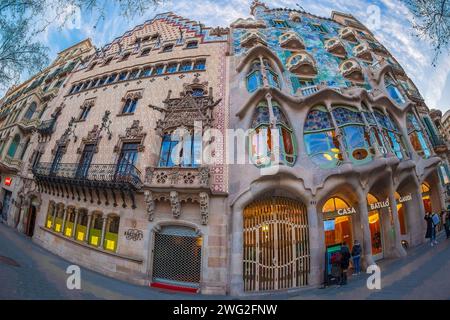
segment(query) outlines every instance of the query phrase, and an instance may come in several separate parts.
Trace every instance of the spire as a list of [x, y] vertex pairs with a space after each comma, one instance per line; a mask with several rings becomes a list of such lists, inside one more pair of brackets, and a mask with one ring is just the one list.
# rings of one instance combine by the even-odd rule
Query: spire
[[269, 9], [266, 4], [262, 1], [257, 0], [253, 0], [253, 1], [250, 7], [250, 11], [251, 15], [255, 16], [256, 11], [259, 7], [259, 9], [267, 10]]

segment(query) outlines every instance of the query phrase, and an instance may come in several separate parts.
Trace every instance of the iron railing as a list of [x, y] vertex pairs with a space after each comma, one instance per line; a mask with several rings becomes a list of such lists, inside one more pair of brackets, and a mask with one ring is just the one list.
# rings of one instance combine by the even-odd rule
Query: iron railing
[[37, 129], [40, 134], [47, 135], [53, 133], [54, 126], [56, 122], [56, 119], [49, 119], [51, 120], [42, 121], [37, 128]]
[[80, 165], [76, 163], [61, 163], [57, 164], [49, 163], [39, 163], [32, 170], [35, 177], [38, 181], [45, 181], [63, 183], [69, 183], [81, 185], [86, 185], [95, 187], [119, 189], [122, 188], [130, 188], [136, 190], [142, 188], [141, 173], [134, 165], [128, 164], [92, 164], [88, 166]]

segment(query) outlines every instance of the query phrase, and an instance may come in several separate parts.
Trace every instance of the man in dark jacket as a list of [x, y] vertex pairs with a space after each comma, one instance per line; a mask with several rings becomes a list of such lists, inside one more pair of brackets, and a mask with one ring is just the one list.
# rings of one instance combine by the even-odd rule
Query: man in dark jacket
[[351, 257], [350, 251], [346, 243], [344, 242], [341, 248], [341, 268], [342, 272], [341, 281], [341, 285], [346, 285], [347, 283], [347, 270], [349, 266], [349, 262]]
[[425, 217], [424, 218], [427, 224], [426, 234], [425, 238], [428, 239], [430, 239], [430, 245], [433, 246], [436, 244], [435, 237], [436, 233], [435, 226], [433, 222], [432, 215], [431, 213], [427, 213]]
[[353, 269], [354, 275], [358, 275], [360, 272], [360, 268], [361, 250], [361, 246], [358, 240], [355, 240], [354, 243], [351, 254], [352, 255], [353, 263]]

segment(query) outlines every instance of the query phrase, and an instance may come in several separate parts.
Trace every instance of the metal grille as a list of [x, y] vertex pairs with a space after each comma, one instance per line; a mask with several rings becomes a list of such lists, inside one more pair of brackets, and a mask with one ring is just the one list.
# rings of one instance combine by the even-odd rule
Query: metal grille
[[290, 199], [274, 197], [269, 199], [255, 201], [244, 210], [244, 268], [243, 277], [245, 291], [259, 291], [285, 289], [307, 285], [307, 279], [310, 267], [308, 222], [306, 208], [303, 204]]
[[197, 235], [194, 230], [186, 227], [171, 226], [163, 228], [160, 232], [155, 234], [154, 254], [153, 263], [153, 282], [165, 282], [171, 284], [195, 287], [199, 287], [201, 268], [201, 246], [202, 238]]

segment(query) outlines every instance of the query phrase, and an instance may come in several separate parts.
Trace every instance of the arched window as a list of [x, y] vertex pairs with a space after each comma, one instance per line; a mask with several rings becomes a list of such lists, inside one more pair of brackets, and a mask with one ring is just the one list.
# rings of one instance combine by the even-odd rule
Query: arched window
[[384, 137], [386, 142], [388, 142], [388, 147], [399, 159], [403, 159], [403, 153], [407, 154], [407, 150], [403, 141], [402, 136], [395, 122], [390, 115], [386, 116], [383, 112], [377, 109], [374, 109], [374, 113], [376, 120], [381, 128]]
[[30, 141], [30, 139], [28, 139], [22, 148], [20, 156], [20, 160], [23, 160], [24, 157], [29, 145]]
[[55, 213], [55, 203], [54, 201], [50, 201], [48, 207], [47, 213], [46, 222], [45, 226], [49, 229], [51, 229], [53, 225], [53, 217]]
[[403, 104], [405, 103], [405, 99], [404, 98], [393, 79], [388, 75], [386, 75], [385, 78], [385, 83], [386, 89], [389, 95], [393, 100], [399, 104]]
[[353, 244], [353, 235], [352, 216], [354, 213], [354, 209], [346, 202], [342, 199], [338, 197], [332, 197], [326, 201], [322, 208], [322, 211], [324, 219], [324, 223], [325, 243], [326, 247], [335, 245], [339, 245], [345, 242], [349, 245], [350, 249]]
[[427, 158], [431, 156], [430, 148], [427, 143], [421, 127], [419, 124], [418, 120], [415, 115], [410, 111], [407, 115], [407, 125], [408, 135], [410, 139], [412, 145], [416, 152], [421, 156]]
[[88, 211], [83, 208], [78, 210], [78, 221], [77, 221], [75, 237], [76, 240], [84, 242], [86, 238], [87, 231], [88, 217]]
[[252, 63], [251, 67], [247, 76], [247, 88], [249, 92], [253, 92], [264, 85], [263, 78], [263, 72], [265, 71], [269, 86], [276, 88], [281, 88], [279, 78], [277, 74], [273, 69], [271, 65], [267, 59], [264, 59], [263, 62], [264, 65], [262, 67], [259, 58]]
[[252, 132], [250, 133], [251, 149], [250, 155], [253, 163], [258, 166], [267, 166], [274, 162], [282, 161], [289, 165], [293, 165], [296, 159], [296, 149], [292, 130], [289, 125], [287, 119], [276, 102], [272, 102], [273, 113], [276, 120], [276, 127], [278, 131], [280, 156], [280, 159], [275, 159], [276, 155], [274, 151], [275, 146], [272, 140], [274, 137], [270, 123], [269, 108], [266, 102], [260, 102], [257, 107], [253, 115], [252, 126]]
[[24, 116], [25, 121], [26, 120], [30, 120], [31, 119], [33, 115], [36, 111], [37, 106], [35, 102], [32, 102], [26, 112]]
[[351, 161], [355, 164], [364, 164], [372, 160], [375, 150], [370, 148], [371, 144], [369, 136], [365, 130], [365, 124], [361, 113], [356, 108], [344, 106], [338, 106], [333, 108], [333, 114], [337, 125], [341, 130], [343, 134], [346, 150]]
[[340, 165], [343, 159], [338, 139], [329, 113], [325, 107], [321, 106], [317, 106], [310, 111], [306, 119], [304, 127], [304, 139], [306, 151], [313, 162], [321, 168], [332, 168]]
[[11, 158], [14, 158], [15, 155], [18, 147], [20, 143], [20, 136], [17, 134], [16, 134], [13, 139], [8, 150], [8, 151], [7, 155]]
[[201, 135], [196, 135], [190, 132], [184, 136], [175, 132], [167, 132], [164, 136], [162, 141], [160, 154], [159, 167], [172, 167], [178, 165], [185, 167], [197, 167], [201, 164], [202, 156], [202, 139]]
[[104, 243], [103, 245], [104, 249], [111, 251], [116, 251], [117, 247], [118, 239], [119, 226], [120, 222], [120, 217], [116, 215], [109, 215], [107, 219], [106, 231], [105, 234]]

